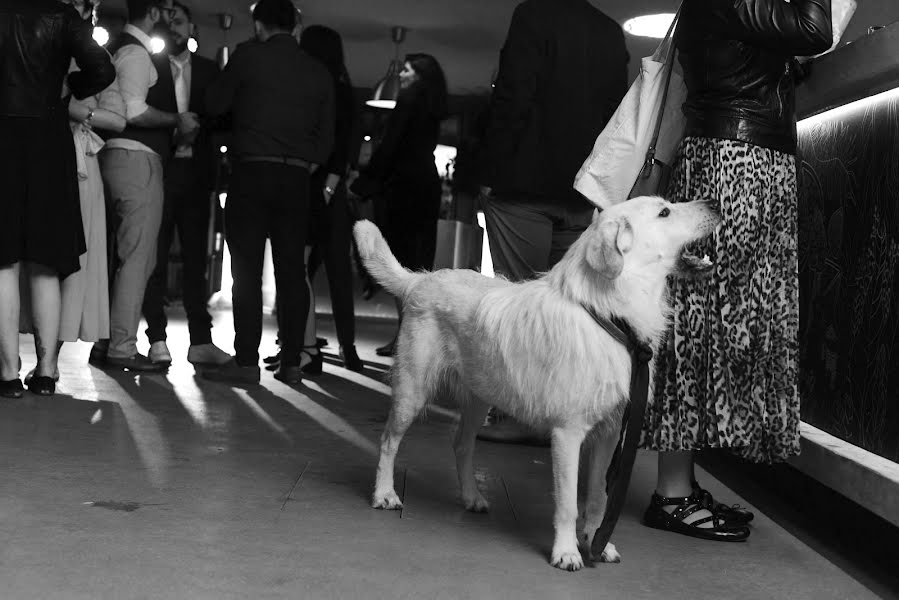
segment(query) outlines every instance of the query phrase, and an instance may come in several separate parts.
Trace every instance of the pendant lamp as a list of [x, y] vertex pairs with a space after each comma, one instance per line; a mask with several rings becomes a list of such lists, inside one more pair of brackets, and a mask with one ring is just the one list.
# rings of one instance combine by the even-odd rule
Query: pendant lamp
[[377, 108], [394, 109], [400, 90], [400, 79], [399, 74], [402, 69], [403, 65], [399, 57], [399, 48], [404, 40], [407, 29], [401, 26], [396, 26], [391, 29], [391, 35], [394, 46], [394, 56], [389, 65], [386, 75], [377, 84], [370, 99], [366, 101], [367, 105]]

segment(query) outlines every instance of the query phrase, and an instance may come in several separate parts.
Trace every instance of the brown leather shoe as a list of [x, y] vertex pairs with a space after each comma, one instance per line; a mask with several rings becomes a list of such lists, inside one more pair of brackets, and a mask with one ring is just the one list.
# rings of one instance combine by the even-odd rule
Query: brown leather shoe
[[155, 373], [165, 372], [170, 365], [163, 363], [154, 363], [147, 357], [139, 353], [136, 353], [130, 357], [125, 358], [106, 356], [105, 366], [109, 367], [138, 372]]

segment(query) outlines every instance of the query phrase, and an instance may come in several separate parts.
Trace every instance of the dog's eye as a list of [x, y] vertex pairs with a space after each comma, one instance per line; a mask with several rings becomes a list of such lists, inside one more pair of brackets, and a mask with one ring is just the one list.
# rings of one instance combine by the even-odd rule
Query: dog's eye
[[670, 213], [670, 209], [666, 207], [660, 211], [660, 212], [658, 216], [661, 218], [669, 217]]

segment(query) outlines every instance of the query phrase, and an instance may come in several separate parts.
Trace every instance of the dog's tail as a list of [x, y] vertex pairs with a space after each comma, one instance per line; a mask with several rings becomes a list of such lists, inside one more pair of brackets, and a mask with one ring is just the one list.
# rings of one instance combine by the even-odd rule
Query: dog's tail
[[353, 232], [357, 247], [363, 262], [370, 275], [383, 287], [395, 296], [402, 297], [408, 284], [415, 275], [400, 264], [392, 253], [388, 245], [377, 226], [367, 220], [360, 220], [355, 224]]

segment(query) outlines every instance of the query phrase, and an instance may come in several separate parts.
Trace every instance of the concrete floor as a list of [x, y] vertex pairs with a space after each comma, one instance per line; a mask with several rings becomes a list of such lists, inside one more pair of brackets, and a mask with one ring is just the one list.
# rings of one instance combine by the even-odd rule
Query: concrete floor
[[[653, 486], [654, 467], [650, 454], [639, 458], [626, 509], [614, 538], [624, 561], [567, 574], [546, 564], [552, 538], [549, 450], [478, 442], [477, 462], [482, 484], [494, 508], [489, 515], [468, 515], [456, 501], [456, 479], [451, 448], [452, 412], [437, 408], [410, 430], [398, 457], [398, 490], [406, 503], [403, 512], [374, 511], [367, 504], [376, 462], [377, 442], [388, 409], [389, 389], [382, 381], [387, 362], [373, 353], [393, 332], [390, 323], [360, 321], [359, 352], [369, 367], [364, 374], [351, 373], [330, 359], [323, 375], [292, 389], [264, 372], [262, 386], [240, 389], [199, 379], [186, 361], [187, 325], [177, 317], [170, 326], [170, 346], [176, 361], [167, 375], [138, 376], [99, 370], [87, 365], [88, 344], [66, 345], [61, 356], [59, 394], [51, 398], [26, 397], [0, 403], [0, 454], [5, 462], [0, 487], [0, 599], [436, 598], [789, 599], [876, 598], [874, 593], [760, 513], [748, 544], [705, 542], [645, 528], [638, 521]], [[231, 350], [231, 315], [217, 312], [214, 338], [224, 348]], [[699, 478], [720, 500], [746, 503], [704, 472]], [[268, 319], [262, 353], [274, 349], [274, 329]], [[33, 346], [23, 339], [25, 371], [34, 363]], [[320, 332], [336, 342], [331, 324], [325, 321]]]

